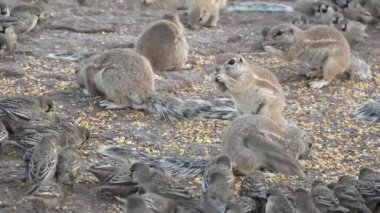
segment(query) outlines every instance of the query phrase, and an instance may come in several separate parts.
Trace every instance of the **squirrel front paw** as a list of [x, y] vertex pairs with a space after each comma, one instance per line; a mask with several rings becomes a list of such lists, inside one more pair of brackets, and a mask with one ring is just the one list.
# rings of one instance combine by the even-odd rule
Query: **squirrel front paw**
[[280, 50], [275, 48], [275, 47], [267, 45], [265, 47], [264, 45], [264, 50], [267, 52], [271, 53], [271, 54], [279, 56], [283, 56], [284, 54], [284, 52]]
[[216, 74], [215, 79], [216, 82], [225, 82], [226, 81], [226, 77], [225, 74], [219, 73], [220, 74]]

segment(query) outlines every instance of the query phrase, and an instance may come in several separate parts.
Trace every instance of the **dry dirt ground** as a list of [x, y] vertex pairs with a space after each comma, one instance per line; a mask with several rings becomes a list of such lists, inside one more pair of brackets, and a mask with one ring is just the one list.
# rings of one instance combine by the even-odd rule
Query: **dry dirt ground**
[[[137, 0], [88, 0], [93, 6], [78, 6], [75, 0], [56, 0], [51, 3], [52, 17], [48, 25], [39, 27], [28, 34], [19, 36], [20, 44], [14, 58], [0, 59], [0, 68], [19, 72], [14, 77], [0, 75], [0, 95], [21, 94], [45, 94], [54, 99], [56, 105], [54, 112], [62, 116], [74, 117], [78, 123], [91, 129], [92, 137], [80, 148], [84, 171], [74, 189], [74, 194], [68, 197], [60, 208], [53, 212], [120, 212], [120, 206], [115, 200], [103, 195], [96, 195], [92, 189], [97, 180], [84, 170], [87, 166], [103, 160], [94, 152], [101, 144], [128, 144], [142, 151], [159, 155], [186, 156], [211, 156], [218, 153], [221, 133], [227, 122], [218, 120], [174, 121], [164, 120], [148, 113], [131, 110], [108, 111], [100, 108], [96, 98], [83, 96], [75, 82], [74, 73], [77, 68], [77, 63], [50, 59], [45, 57], [48, 53], [67, 52], [98, 52], [115, 47], [125, 47], [132, 43], [147, 25], [170, 10], [172, 5], [156, 10], [140, 10], [130, 5]], [[301, 75], [307, 71], [307, 67], [298, 63], [289, 63], [273, 57], [262, 51], [261, 46], [262, 39], [261, 28], [287, 20], [291, 14], [280, 13], [231, 12], [222, 14], [218, 28], [195, 31], [188, 30], [186, 34], [190, 47], [190, 56], [188, 64], [193, 68], [182, 75], [198, 76], [195, 80], [174, 88], [170, 84], [162, 87], [162, 91], [173, 95], [200, 98], [223, 96], [214, 89], [209, 75], [213, 68], [213, 55], [229, 51], [243, 53], [253, 63], [269, 68], [279, 77], [287, 96], [286, 116], [309, 132], [314, 142], [311, 160], [307, 161], [305, 171], [311, 178], [321, 178], [327, 181], [335, 180], [339, 174], [355, 174], [361, 166], [368, 166], [379, 169], [380, 145], [380, 128], [379, 124], [356, 120], [352, 115], [353, 110], [362, 103], [380, 94], [380, 26], [370, 26], [367, 33], [372, 37], [358, 47], [361, 56], [372, 65], [373, 79], [364, 81], [355, 81], [347, 79], [336, 80], [328, 87], [318, 90], [307, 89], [308, 80]], [[32, 212], [31, 205], [21, 198], [29, 188], [22, 180], [25, 176], [24, 165], [20, 158], [21, 154], [13, 149], [5, 149], [0, 156], [0, 205], [9, 206], [0, 210], [0, 212]], [[19, 1], [8, 0], [11, 5]], [[160, 73], [157, 78], [165, 78]], [[287, 5], [294, 3], [284, 1]]]

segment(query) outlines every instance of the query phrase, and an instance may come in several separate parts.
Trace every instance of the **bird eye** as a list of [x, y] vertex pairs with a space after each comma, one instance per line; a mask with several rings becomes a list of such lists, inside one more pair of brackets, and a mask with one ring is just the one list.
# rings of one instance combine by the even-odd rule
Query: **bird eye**
[[234, 59], [230, 59], [227, 64], [230, 65], [234, 65], [236, 62], [236, 60]]

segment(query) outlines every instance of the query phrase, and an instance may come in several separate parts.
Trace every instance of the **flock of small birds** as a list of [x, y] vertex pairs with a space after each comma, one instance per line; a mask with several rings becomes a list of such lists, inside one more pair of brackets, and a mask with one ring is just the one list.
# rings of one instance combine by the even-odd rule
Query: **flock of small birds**
[[[239, 196], [235, 195], [233, 191], [234, 177], [232, 163], [228, 157], [221, 155], [208, 165], [202, 175], [201, 187], [201, 196], [196, 198], [189, 188], [180, 184], [164, 170], [156, 165], [151, 165], [141, 162], [117, 162], [91, 166], [88, 170], [96, 176], [101, 183], [95, 187], [101, 193], [109, 194], [125, 204], [125, 212], [132, 213], [148, 213], [152, 212], [167, 213], [174, 212], [239, 213], [246, 212], [289, 213], [347, 212], [358, 213], [376, 212], [380, 213], [380, 172], [367, 168], [361, 168], [358, 177], [348, 176], [341, 176], [337, 182], [326, 184], [319, 180], [303, 183], [302, 187], [289, 190], [278, 185], [266, 183], [266, 173], [259, 171], [255, 171], [245, 177], [241, 184]], [[26, 167], [26, 180], [31, 187], [25, 198], [31, 202], [36, 212], [46, 212], [59, 206], [66, 197], [73, 193], [73, 187], [76, 179], [80, 173], [80, 161], [78, 149], [90, 136], [89, 130], [76, 124], [71, 118], [65, 118], [48, 113], [53, 109], [53, 101], [47, 96], [34, 96], [19, 95], [0, 98], [0, 141], [1, 147], [10, 146], [22, 149], [25, 153], [23, 157]], [[48, 17], [48, 5], [47, 0], [39, 0], [33, 3], [18, 5], [10, 9], [5, 4], [0, 2], [0, 26], [0, 50], [4, 50], [4, 56], [11, 54], [17, 47], [17, 34], [30, 32], [39, 23], [47, 21]], [[364, 25], [368, 24], [373, 20], [367, 17], [371, 16], [372, 10], [363, 13], [364, 6], [358, 16], [354, 16], [354, 8], [364, 4], [359, 0], [348, 1], [336, 0], [331, 3], [315, 4], [312, 9], [314, 13], [328, 13], [331, 9], [337, 13], [339, 6], [344, 13], [345, 20], [357, 21]], [[339, 20], [339, 25], [334, 18], [334, 24], [345, 30], [349, 22]], [[156, 1], [144, 0], [141, 4], [150, 4]], [[374, 16], [380, 16], [380, 7], [377, 12]], [[213, 22], [211, 27], [217, 24]]]

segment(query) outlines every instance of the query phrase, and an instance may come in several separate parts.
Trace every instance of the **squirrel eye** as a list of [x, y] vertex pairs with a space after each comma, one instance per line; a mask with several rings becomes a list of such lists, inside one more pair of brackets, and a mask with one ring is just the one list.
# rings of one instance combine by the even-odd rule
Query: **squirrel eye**
[[202, 17], [200, 17], [198, 21], [201, 22], [202, 21]]
[[280, 36], [283, 35], [284, 31], [282, 29], [280, 32], [279, 30], [276, 34], [276, 36]]
[[347, 27], [346, 23], [345, 25], [344, 23], [341, 27], [342, 32], [343, 31], [346, 31]]
[[230, 59], [227, 64], [230, 65], [234, 65], [236, 63], [235, 59]]

